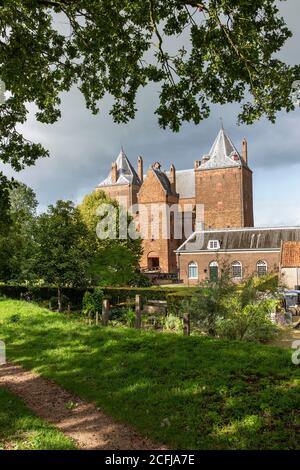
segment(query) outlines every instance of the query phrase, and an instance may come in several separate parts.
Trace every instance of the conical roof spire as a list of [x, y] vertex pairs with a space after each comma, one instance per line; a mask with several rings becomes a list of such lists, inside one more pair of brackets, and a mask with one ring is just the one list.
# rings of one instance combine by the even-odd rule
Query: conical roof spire
[[121, 150], [115, 162], [117, 169], [117, 174], [116, 183], [113, 183], [112, 178], [111, 171], [107, 178], [97, 186], [106, 186], [114, 184], [135, 184], [139, 185], [141, 182], [135, 170], [128, 159], [124, 151], [123, 146], [121, 146]]
[[209, 152], [209, 154], [204, 157], [200, 166], [200, 169], [221, 168], [226, 167], [230, 167], [241, 166], [243, 163], [240, 154], [227, 134], [226, 134], [222, 122], [222, 126]]

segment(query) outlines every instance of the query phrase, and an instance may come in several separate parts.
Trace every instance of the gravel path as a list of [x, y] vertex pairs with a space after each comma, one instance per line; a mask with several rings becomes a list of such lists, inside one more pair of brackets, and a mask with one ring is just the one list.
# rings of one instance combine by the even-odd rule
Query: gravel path
[[59, 429], [67, 436], [73, 439], [79, 448], [87, 450], [95, 449], [108, 450], [162, 450], [166, 448], [153, 443], [140, 435], [128, 426], [118, 423], [98, 409], [94, 404], [86, 402], [73, 395], [55, 383], [12, 363], [8, 363], [0, 366], [0, 386], [5, 388], [21, 398], [34, 413]]

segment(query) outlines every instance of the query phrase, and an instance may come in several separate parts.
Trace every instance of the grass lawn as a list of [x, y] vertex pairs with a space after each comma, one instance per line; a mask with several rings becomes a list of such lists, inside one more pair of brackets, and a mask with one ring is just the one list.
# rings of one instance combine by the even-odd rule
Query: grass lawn
[[133, 426], [144, 434], [175, 449], [295, 449], [299, 447], [300, 368], [292, 364], [290, 351], [249, 343], [223, 341], [202, 337], [184, 337], [179, 335], [137, 331], [133, 329], [91, 327], [78, 320], [68, 320], [61, 314], [51, 312], [36, 305], [19, 301], [0, 300], [0, 338], [6, 342], [8, 359], [33, 369], [45, 377], [52, 379], [83, 398], [94, 402], [105, 411], [116, 418]]
[[27, 408], [21, 400], [9, 392], [0, 388], [0, 450], [34, 450], [75, 449], [75, 446], [71, 440], [64, 436], [64, 434], [37, 417]]

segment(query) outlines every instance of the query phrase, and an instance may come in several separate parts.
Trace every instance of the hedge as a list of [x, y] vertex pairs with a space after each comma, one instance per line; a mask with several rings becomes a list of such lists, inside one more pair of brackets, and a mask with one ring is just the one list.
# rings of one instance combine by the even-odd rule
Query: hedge
[[[167, 301], [168, 305], [173, 312], [178, 308], [181, 302], [186, 296], [191, 294], [194, 289], [190, 288], [174, 286], [166, 288], [143, 288], [121, 287], [112, 287], [102, 288], [104, 294], [104, 298], [108, 298], [112, 306], [127, 302], [129, 300], [133, 301], [137, 294], [141, 295], [143, 301], [158, 300]], [[4, 296], [15, 299], [26, 298], [35, 301], [48, 301], [57, 295], [57, 289], [54, 287], [42, 286], [44, 287], [17, 285], [0, 285], [0, 296]], [[77, 288], [65, 287], [61, 289], [63, 295], [68, 298], [73, 308], [81, 309], [82, 301], [85, 291], [93, 292], [94, 288]]]

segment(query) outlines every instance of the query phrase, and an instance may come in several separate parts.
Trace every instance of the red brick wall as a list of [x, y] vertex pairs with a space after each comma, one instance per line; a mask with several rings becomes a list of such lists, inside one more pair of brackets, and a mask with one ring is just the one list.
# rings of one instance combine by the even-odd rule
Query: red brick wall
[[250, 170], [246, 168], [222, 168], [224, 169], [202, 170], [195, 171], [196, 177], [196, 204], [204, 204], [204, 220], [206, 228], [232, 228], [248, 226], [253, 226], [252, 178], [252, 174]]
[[[181, 254], [178, 258], [180, 274], [180, 278], [185, 284], [194, 285], [209, 278], [209, 264], [214, 261], [218, 262], [220, 268], [224, 263], [228, 265], [236, 261], [242, 262], [243, 277], [246, 277], [256, 272], [256, 263], [261, 260], [267, 261], [268, 267], [268, 273], [274, 272], [278, 272], [280, 259], [280, 251], [276, 252], [258, 252], [248, 253], [244, 252], [228, 253], [219, 253], [215, 252], [207, 253]], [[196, 262], [198, 265], [198, 270], [199, 280], [188, 280], [188, 266], [190, 262]]]

